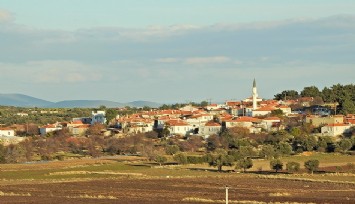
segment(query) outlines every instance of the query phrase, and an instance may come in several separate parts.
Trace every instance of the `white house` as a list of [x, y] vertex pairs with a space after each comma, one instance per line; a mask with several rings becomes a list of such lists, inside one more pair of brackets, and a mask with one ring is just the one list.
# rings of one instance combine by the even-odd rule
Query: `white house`
[[252, 111], [252, 117], [259, 116], [264, 116], [270, 114], [273, 110], [277, 109], [276, 108], [269, 106], [264, 106], [266, 107], [262, 107]]
[[210, 121], [204, 124], [205, 125], [200, 126], [199, 133], [199, 134], [206, 135], [213, 135], [217, 134], [221, 131], [222, 127], [221, 124], [217, 123], [213, 121]]
[[91, 124], [100, 123], [100, 124], [104, 124], [106, 123], [105, 112], [106, 111], [97, 111], [96, 114], [93, 110], [92, 112], [92, 119]]
[[281, 119], [277, 117], [267, 117], [269, 118], [262, 119], [262, 124], [264, 128], [268, 131], [270, 131], [274, 129], [275, 127], [277, 131], [277, 129], [280, 125], [281, 121]]
[[0, 128], [0, 136], [7, 136], [12, 137], [10, 136], [15, 136], [15, 131], [11, 129], [7, 128]]
[[169, 125], [170, 134], [177, 135], [186, 135], [194, 132], [194, 128], [193, 126], [189, 124], [184, 121], [180, 120], [172, 120], [167, 122], [168, 126]]
[[183, 107], [178, 110], [185, 111], [189, 111], [193, 112], [198, 110], [198, 108], [191, 105], [187, 105]]
[[277, 107], [279, 109], [283, 111], [283, 114], [287, 116], [288, 115], [292, 113], [292, 111], [290, 107], [285, 105], [281, 105]]
[[57, 123], [53, 124], [50, 124], [40, 127], [40, 134], [42, 135], [46, 135], [48, 133], [60, 130], [63, 128], [61, 124]]
[[198, 114], [191, 116], [186, 119], [185, 121], [189, 124], [197, 128], [203, 124], [204, 124], [209, 121], [213, 119], [213, 115], [209, 114]]
[[329, 124], [327, 125], [322, 127], [321, 130], [322, 135], [327, 136], [336, 136], [344, 134], [342, 133], [347, 133], [350, 129], [351, 125], [349, 124]]

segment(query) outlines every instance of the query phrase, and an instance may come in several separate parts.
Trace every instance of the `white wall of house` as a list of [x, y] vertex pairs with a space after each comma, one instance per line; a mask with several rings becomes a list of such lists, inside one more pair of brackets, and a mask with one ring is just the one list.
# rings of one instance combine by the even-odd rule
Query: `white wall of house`
[[0, 129], [0, 136], [11, 136], [9, 137], [14, 136], [15, 136], [15, 131], [10, 129]]
[[283, 111], [283, 114], [287, 116], [288, 115], [292, 113], [292, 111], [290, 107], [286, 107], [288, 108], [278, 108]]
[[176, 126], [171, 126], [169, 127], [170, 133], [171, 134], [187, 135], [188, 134], [193, 132], [194, 131], [194, 127], [190, 125], [182, 126], [183, 125], [178, 125]]
[[105, 112], [106, 111], [97, 111], [96, 114], [93, 110], [92, 112], [92, 119], [91, 124], [100, 123], [100, 124], [104, 124], [106, 123]]
[[278, 123], [280, 123], [280, 120], [276, 119], [274, 120], [262, 120], [261, 124], [263, 127], [264, 128], [268, 131], [271, 131], [273, 126], [273, 124]]
[[350, 125], [342, 124], [336, 124], [334, 125], [327, 125], [322, 127], [321, 130], [322, 135], [327, 136], [336, 136], [341, 135], [346, 132], [349, 131], [351, 126]]
[[199, 129], [199, 134], [206, 135], [212, 135], [219, 134], [219, 133], [221, 130], [221, 126], [201, 126]]
[[40, 130], [40, 134], [42, 135], [46, 135], [48, 133], [60, 130], [62, 129], [62, 126], [56, 125], [58, 126], [48, 127], [41, 127]]
[[271, 111], [263, 111], [255, 110], [253, 111], [252, 112], [252, 117], [259, 116], [263, 116], [267, 115], [271, 113]]

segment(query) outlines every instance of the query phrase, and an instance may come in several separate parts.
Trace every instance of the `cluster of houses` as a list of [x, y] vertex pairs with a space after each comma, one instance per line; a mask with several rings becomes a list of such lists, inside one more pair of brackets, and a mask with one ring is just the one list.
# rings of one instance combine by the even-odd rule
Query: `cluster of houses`
[[49, 124], [41, 127], [40, 126], [39, 131], [41, 135], [45, 135], [48, 133], [53, 132], [67, 128], [72, 135], [81, 136], [81, 135], [85, 135], [86, 132], [90, 126], [96, 123], [105, 124], [106, 122], [105, 111], [92, 111], [92, 116], [90, 117], [72, 118], [74, 119], [70, 122], [58, 122], [53, 124]]
[[125, 116], [117, 119], [117, 125], [125, 133], [141, 133], [167, 128], [171, 135], [200, 135], [206, 137], [210, 135], [217, 134], [222, 130], [226, 128], [237, 127], [243, 127], [249, 130], [250, 133], [259, 133], [263, 131], [276, 131], [285, 128], [280, 117], [270, 116], [273, 111], [280, 110], [283, 116], [300, 118], [303, 122], [310, 123], [315, 127], [321, 127], [321, 135], [326, 136], [335, 136], [340, 135], [349, 131], [351, 127], [355, 125], [354, 115], [343, 116], [341, 115], [330, 115], [330, 110], [324, 107], [315, 107], [311, 111], [314, 115], [298, 111], [292, 111], [290, 106], [297, 105], [309, 107], [313, 101], [313, 97], [304, 97], [297, 100], [264, 100], [258, 97], [255, 79], [254, 79], [252, 93], [252, 97], [239, 101], [228, 101], [223, 104], [211, 104], [205, 107], [194, 107], [190, 105], [183, 107], [178, 110], [164, 110], [144, 111], [140, 113]]
[[[131, 115], [117, 116], [115, 119], [115, 130], [119, 131], [121, 135], [149, 132], [155, 130], [167, 130], [171, 136], [176, 135], [188, 136], [189, 135], [199, 135], [207, 138], [208, 136], [220, 133], [224, 128], [238, 127], [242, 127], [246, 129], [251, 133], [255, 133], [275, 131], [285, 128], [282, 119], [276, 116], [271, 116], [276, 112], [278, 116], [286, 117], [290, 117], [300, 118], [303, 122], [312, 124], [315, 127], [319, 127], [323, 136], [336, 136], [350, 131], [351, 127], [355, 125], [355, 115], [330, 115], [329, 109], [322, 107], [315, 107], [312, 114], [291, 110], [291, 106], [296, 105], [309, 107], [313, 99], [312, 97], [305, 97], [295, 100], [264, 100], [258, 97], [257, 89], [255, 80], [253, 81], [252, 96], [241, 101], [227, 101], [223, 104], [210, 104], [205, 107], [196, 107], [188, 105], [177, 110], [158, 110], [142, 111]], [[106, 124], [105, 111], [93, 111], [91, 117], [74, 118], [71, 122], [50, 124], [40, 127], [39, 131], [41, 135], [67, 128], [72, 135], [84, 135], [90, 126], [96, 123]], [[15, 136], [14, 130], [3, 128], [0, 131], [0, 136]]]

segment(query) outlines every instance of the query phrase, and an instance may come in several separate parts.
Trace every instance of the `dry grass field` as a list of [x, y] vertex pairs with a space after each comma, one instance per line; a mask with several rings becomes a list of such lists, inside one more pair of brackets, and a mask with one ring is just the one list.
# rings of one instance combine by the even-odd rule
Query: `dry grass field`
[[[229, 195], [229, 203], [355, 203], [355, 175], [350, 173], [316, 174], [312, 175], [303, 173], [298, 175], [287, 174], [283, 173], [279, 174], [265, 173], [261, 174], [253, 173], [221, 173], [204, 169], [203, 165], [177, 166], [166, 166], [162, 167], [145, 165], [139, 158], [131, 157], [114, 157], [99, 159], [87, 159], [30, 164], [7, 164], [1, 165], [0, 180], [0, 203], [134, 203], [225, 203], [225, 185], [230, 186]], [[352, 160], [351, 156], [348, 161], [343, 158], [345, 164]]]

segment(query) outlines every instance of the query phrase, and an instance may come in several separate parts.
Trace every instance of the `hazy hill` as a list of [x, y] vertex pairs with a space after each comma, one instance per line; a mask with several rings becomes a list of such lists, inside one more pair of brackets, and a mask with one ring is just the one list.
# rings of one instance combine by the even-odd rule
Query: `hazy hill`
[[81, 108], [97, 108], [103, 105], [109, 108], [116, 107], [123, 107], [127, 106], [136, 107], [142, 107], [146, 106], [153, 107], [158, 107], [161, 105], [158, 103], [146, 101], [135, 101], [127, 103], [123, 103], [111, 101], [103, 100], [68, 100], [57, 102], [52, 102], [25, 95], [21, 94], [0, 94], [0, 105], [7, 106], [27, 107], [60, 108], [72, 108], [76, 107]]
[[145, 101], [135, 101], [131, 102], [125, 104], [132, 107], [142, 107], [146, 106], [154, 108], [161, 107], [159, 106], [163, 105], [155, 102]]
[[53, 102], [48, 101], [40, 99], [25, 95], [21, 94], [0, 94], [0, 105], [9, 106], [28, 107], [44, 107], [49, 106], [53, 104]]
[[72, 108], [76, 107], [85, 108], [96, 108], [101, 106], [105, 106], [109, 108], [117, 107], [121, 107], [125, 106], [124, 104], [116, 102], [104, 100], [65, 100], [67, 101], [62, 101], [54, 103], [47, 107], [56, 108]]

